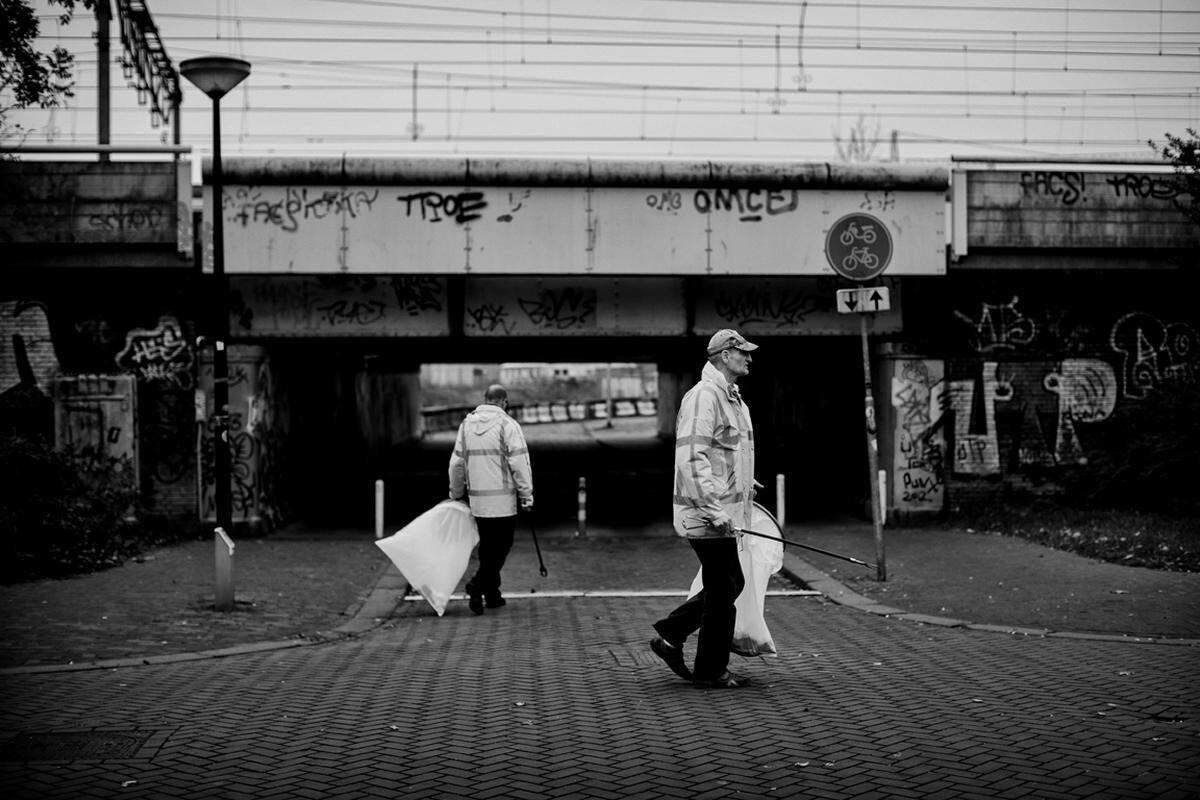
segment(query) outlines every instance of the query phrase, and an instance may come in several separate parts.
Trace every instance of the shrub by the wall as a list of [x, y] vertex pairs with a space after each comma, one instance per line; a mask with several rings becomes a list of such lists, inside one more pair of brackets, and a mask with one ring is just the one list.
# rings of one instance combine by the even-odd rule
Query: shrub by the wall
[[130, 517], [137, 499], [136, 480], [129, 462], [88, 453], [70, 454], [54, 451], [43, 439], [18, 435], [7, 435], [0, 439], [0, 560], [0, 577], [5, 583], [37, 577], [75, 574], [118, 564], [141, 549], [143, 534]]
[[1163, 386], [1145, 399], [1123, 402], [1113, 416], [1102, 423], [1087, 426], [1082, 438], [1088, 460], [1083, 464], [1065, 470], [1061, 481], [1071, 502], [1104, 508], [1123, 508], [1180, 515], [1200, 516], [1200, 494], [1197, 490], [1200, 466], [1200, 385]]

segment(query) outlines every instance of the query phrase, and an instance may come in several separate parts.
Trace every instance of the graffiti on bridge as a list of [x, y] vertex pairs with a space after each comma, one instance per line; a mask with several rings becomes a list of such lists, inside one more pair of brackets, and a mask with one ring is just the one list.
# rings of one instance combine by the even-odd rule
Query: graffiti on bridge
[[252, 224], [275, 226], [288, 233], [298, 232], [301, 222], [311, 219], [318, 220], [334, 215], [345, 215], [356, 217], [371, 210], [379, 196], [379, 190], [324, 190], [311, 196], [307, 188], [284, 187], [284, 197], [277, 199], [264, 198], [260, 186], [239, 186], [223, 193], [223, 207], [228, 221], [247, 227]]
[[516, 308], [510, 311], [510, 306], [503, 302], [490, 301], [468, 306], [465, 309], [467, 329], [483, 333], [508, 335], [528, 329], [561, 331], [570, 330], [593, 329], [597, 327], [597, 291], [592, 288], [579, 289], [568, 287], [560, 289], [543, 289], [530, 296], [517, 295], [515, 299]]
[[442, 285], [440, 280], [426, 276], [392, 276], [390, 280], [392, 290], [400, 309], [415, 317], [425, 311], [442, 311]]
[[568, 288], [559, 290], [544, 289], [535, 298], [518, 298], [518, 304], [529, 320], [535, 327], [558, 330], [573, 328], [596, 327], [596, 317], [597, 293], [595, 289], [579, 289]]
[[771, 323], [781, 328], [800, 324], [813, 313], [832, 311], [835, 306], [833, 292], [807, 291], [803, 289], [751, 287], [743, 290], [735, 291], [718, 290], [714, 298], [714, 309], [716, 314], [737, 329], [751, 323]]
[[[776, 216], [796, 211], [799, 206], [800, 190], [794, 189], [787, 190], [756, 188], [717, 188], [694, 190], [691, 194], [691, 207], [700, 214], [726, 213], [736, 214], [739, 221], [758, 222], [766, 216]], [[677, 214], [688, 206], [684, 193], [677, 190], [661, 190], [646, 195], [644, 201], [648, 208], [658, 212]]]
[[230, 298], [231, 313], [239, 330], [267, 335], [274, 333], [286, 335], [311, 334], [332, 330], [359, 335], [385, 334], [402, 331], [411, 332], [414, 319], [444, 327], [444, 280], [429, 276], [378, 276], [327, 275], [296, 277], [272, 280], [240, 278], [234, 283]]
[[447, 194], [434, 191], [424, 191], [406, 195], [401, 195], [396, 198], [404, 205], [404, 217], [436, 223], [445, 220], [452, 220], [459, 225], [479, 219], [489, 204], [481, 191], [469, 191]]
[[167, 221], [167, 215], [161, 207], [152, 206], [144, 207], [117, 207], [112, 210], [94, 213], [88, 216], [88, 224], [90, 228], [107, 232], [141, 231], [160, 229]]
[[1133, 173], [1092, 175], [1090, 182], [1087, 173], [1076, 171], [1022, 171], [1019, 181], [1024, 197], [1051, 197], [1063, 205], [1072, 206], [1088, 199], [1089, 192], [1095, 199], [1116, 198], [1131, 198], [1145, 200], [1173, 201], [1187, 193], [1185, 188], [1171, 176]]

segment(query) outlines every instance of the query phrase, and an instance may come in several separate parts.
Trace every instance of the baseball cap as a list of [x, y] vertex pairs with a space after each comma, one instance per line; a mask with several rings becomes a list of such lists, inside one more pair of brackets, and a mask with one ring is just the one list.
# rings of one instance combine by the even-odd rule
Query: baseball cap
[[740, 333], [732, 329], [723, 329], [716, 332], [709, 340], [707, 352], [710, 356], [726, 349], [737, 349], [748, 352], [755, 350], [759, 346], [746, 340]]

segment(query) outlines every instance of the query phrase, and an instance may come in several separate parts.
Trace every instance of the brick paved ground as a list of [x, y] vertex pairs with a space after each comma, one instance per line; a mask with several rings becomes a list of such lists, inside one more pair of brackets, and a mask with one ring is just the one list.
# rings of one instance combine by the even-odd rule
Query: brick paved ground
[[[665, 598], [519, 598], [500, 611], [475, 618], [458, 603], [439, 619], [423, 604], [406, 602], [385, 626], [359, 638], [301, 648], [177, 664], [51, 674], [5, 675], [0, 690], [0, 787], [8, 797], [251, 798], [662, 798], [799, 797], [826, 798], [1185, 798], [1200, 795], [1200, 649], [1189, 646], [1025, 637], [914, 624], [849, 609], [818, 598], [770, 598], [768, 620], [783, 653], [776, 659], [736, 660], [757, 684], [741, 692], [697, 691], [677, 678], [645, 651], [650, 622], [675, 602]], [[116, 747], [126, 732], [124, 758], [79, 755], [80, 742]]]
[[0, 587], [0, 668], [32, 664], [63, 664], [146, 655], [176, 654], [271, 640], [302, 639], [336, 627], [353, 615], [388, 564], [366, 533], [351, 537], [333, 532], [319, 539], [249, 539], [237, 541], [235, 553], [236, 604], [233, 613], [214, 612], [213, 543], [200, 540], [154, 550], [143, 563], [130, 562], [118, 568], [62, 580], [43, 580]]

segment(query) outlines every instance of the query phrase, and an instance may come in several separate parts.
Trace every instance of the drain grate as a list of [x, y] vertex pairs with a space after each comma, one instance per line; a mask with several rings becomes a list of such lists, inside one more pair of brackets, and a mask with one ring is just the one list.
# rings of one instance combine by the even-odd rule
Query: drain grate
[[84, 732], [34, 733], [22, 733], [0, 744], [0, 761], [9, 762], [54, 761], [92, 761], [135, 758], [156, 731], [89, 731]]

